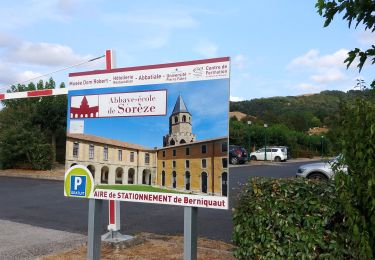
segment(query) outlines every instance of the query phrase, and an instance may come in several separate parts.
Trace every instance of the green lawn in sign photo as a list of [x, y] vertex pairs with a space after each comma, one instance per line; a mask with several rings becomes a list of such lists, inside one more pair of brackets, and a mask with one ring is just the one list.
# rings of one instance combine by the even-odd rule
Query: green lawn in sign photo
[[139, 191], [142, 192], [151, 192], [170, 193], [185, 194], [189, 194], [191, 193], [182, 192], [170, 189], [161, 188], [153, 186], [147, 185], [116, 185], [100, 184], [102, 185], [97, 185], [96, 184], [95, 189], [99, 189], [118, 190]]

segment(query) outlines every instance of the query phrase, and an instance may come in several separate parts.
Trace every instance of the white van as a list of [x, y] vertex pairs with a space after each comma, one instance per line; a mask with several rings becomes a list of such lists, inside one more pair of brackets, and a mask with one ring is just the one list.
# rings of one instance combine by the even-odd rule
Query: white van
[[[281, 161], [286, 161], [287, 159], [287, 151], [286, 147], [277, 147], [269, 146], [271, 147], [262, 148], [254, 152], [250, 153], [250, 160], [268, 160], [280, 162]], [[266, 154], [266, 159], [265, 157]]]

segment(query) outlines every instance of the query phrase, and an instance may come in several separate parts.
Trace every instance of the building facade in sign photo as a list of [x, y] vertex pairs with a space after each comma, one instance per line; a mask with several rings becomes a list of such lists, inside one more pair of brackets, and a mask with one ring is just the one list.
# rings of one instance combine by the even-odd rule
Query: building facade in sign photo
[[214, 138], [203, 140], [197, 140], [192, 128], [193, 119], [181, 95], [179, 95], [169, 119], [169, 132], [163, 137], [163, 147], [153, 149], [134, 144], [86, 134], [67, 134], [66, 161], [66, 169], [76, 164], [85, 165], [92, 174], [96, 184], [143, 184], [195, 194], [207, 194], [227, 196], [228, 191], [228, 148], [227, 137]]
[[150, 185], [155, 182], [156, 168], [157, 163], [156, 158], [156, 150], [147, 148], [139, 145], [129, 143], [91, 135], [83, 134], [71, 134], [67, 134], [66, 159], [66, 169], [78, 164], [86, 166], [92, 174], [96, 184], [146, 184]]

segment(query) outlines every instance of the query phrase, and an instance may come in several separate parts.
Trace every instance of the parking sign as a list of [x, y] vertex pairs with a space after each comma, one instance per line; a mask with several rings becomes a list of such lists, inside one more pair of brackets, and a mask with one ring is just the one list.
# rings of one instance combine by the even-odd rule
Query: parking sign
[[90, 197], [90, 196], [93, 191], [93, 179], [91, 174], [86, 167], [79, 165], [77, 165], [72, 167], [67, 171], [65, 175], [64, 192], [65, 196], [77, 197], [86, 198]]
[[85, 197], [86, 195], [86, 176], [71, 176], [71, 180], [70, 193], [72, 196], [76, 196]]

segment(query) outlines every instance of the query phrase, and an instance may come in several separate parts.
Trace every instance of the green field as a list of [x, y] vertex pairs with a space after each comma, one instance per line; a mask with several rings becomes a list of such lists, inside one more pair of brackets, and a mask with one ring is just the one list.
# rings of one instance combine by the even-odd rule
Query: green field
[[96, 188], [94, 189], [103, 189], [122, 190], [136, 191], [153, 192], [170, 193], [189, 194], [189, 193], [180, 192], [175, 190], [165, 189], [160, 188], [151, 186], [149, 185], [98, 185], [94, 187]]

